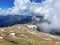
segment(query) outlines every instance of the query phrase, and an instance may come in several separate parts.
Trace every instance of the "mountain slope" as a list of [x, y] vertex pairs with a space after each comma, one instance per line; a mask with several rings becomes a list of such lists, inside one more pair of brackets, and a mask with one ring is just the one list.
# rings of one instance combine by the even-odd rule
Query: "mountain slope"
[[48, 34], [40, 32], [39, 32], [35, 29], [34, 28], [32, 29], [27, 27], [27, 25], [31, 25], [29, 24], [19, 24], [21, 25], [16, 25], [9, 27], [0, 28], [0, 45], [60, 45], [60, 37]]

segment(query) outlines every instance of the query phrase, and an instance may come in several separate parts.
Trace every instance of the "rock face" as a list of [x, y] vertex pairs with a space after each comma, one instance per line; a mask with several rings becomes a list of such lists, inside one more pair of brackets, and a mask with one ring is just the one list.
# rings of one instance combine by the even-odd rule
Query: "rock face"
[[[32, 25], [30, 24], [18, 24], [20, 25], [15, 25], [10, 27], [6, 27], [0, 28], [0, 45], [60, 45], [60, 37], [58, 36], [53, 35], [40, 32], [39, 33], [36, 29], [30, 28], [28, 28], [27, 25]], [[4, 31], [2, 31], [3, 28]]]

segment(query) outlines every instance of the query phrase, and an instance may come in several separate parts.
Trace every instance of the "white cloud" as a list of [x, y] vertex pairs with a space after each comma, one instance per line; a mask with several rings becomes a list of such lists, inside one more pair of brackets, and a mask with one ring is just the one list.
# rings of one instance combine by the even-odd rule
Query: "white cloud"
[[27, 15], [31, 13], [31, 12], [36, 14], [40, 14], [41, 13], [47, 15], [48, 15], [51, 8], [50, 7], [51, 0], [47, 0], [44, 2], [40, 4], [38, 3], [39, 4], [32, 2], [32, 3], [28, 0], [15, 0], [14, 2], [14, 6], [13, 7], [6, 10], [0, 8], [0, 15], [4, 14], [2, 15], [8, 15], [8, 14], [13, 15], [17, 14], [15, 15]]
[[[49, 22], [51, 22], [51, 23], [47, 23], [48, 22], [40, 23], [40, 25], [38, 24], [38, 26], [41, 28], [42, 27], [42, 29], [44, 32], [51, 33], [53, 31], [54, 32], [54, 31], [60, 32], [60, 0], [52, 0], [52, 2], [50, 2], [50, 4], [49, 3], [47, 4], [45, 3], [45, 7], [43, 7], [43, 10], [44, 10], [43, 12], [43, 14], [46, 14], [45, 16], [47, 17], [47, 14], [48, 14], [48, 18], [47, 18]], [[40, 12], [39, 10], [38, 12]], [[46, 11], [45, 13], [44, 11]], [[45, 9], [47, 9], [45, 10]], [[45, 8], [46, 7], [46, 8]], [[46, 13], [47, 12], [47, 13]], [[56, 33], [56, 32], [55, 33]]]
[[47, 0], [42, 3], [36, 3], [32, 2], [32, 3], [28, 0], [14, 0], [14, 6], [13, 7], [6, 10], [0, 8], [0, 15], [33, 15], [30, 13], [34, 13], [34, 15], [44, 15], [45, 16], [44, 19], [50, 18], [51, 16], [50, 17], [51, 13], [51, 10], [53, 13], [52, 8], [52, 4], [53, 0]]
[[25, 9], [26, 11], [28, 7], [27, 8], [29, 1], [30, 0], [15, 0], [14, 2], [14, 6], [13, 7], [6, 10], [5, 10], [1, 8], [0, 9], [0, 16], [1, 14], [6, 15], [11, 14], [12, 15], [16, 14], [17, 15], [21, 15], [21, 13], [24, 14], [25, 13]]

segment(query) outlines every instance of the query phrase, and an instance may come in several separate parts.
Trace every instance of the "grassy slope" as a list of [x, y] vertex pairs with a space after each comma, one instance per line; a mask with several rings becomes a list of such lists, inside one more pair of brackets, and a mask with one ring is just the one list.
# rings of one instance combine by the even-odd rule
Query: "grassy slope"
[[[27, 24], [24, 24], [24, 25], [21, 24], [21, 25], [15, 25], [11, 27], [4, 27], [4, 28], [0, 28], [0, 35], [3, 34], [4, 39], [0, 39], [0, 45], [60, 45], [60, 37], [57, 36], [54, 36], [49, 34], [46, 34], [41, 32], [34, 31], [35, 29], [30, 29], [26, 26]], [[16, 37], [11, 37], [9, 36], [9, 33], [11, 30], [16, 33]], [[3, 29], [4, 31], [1, 31]], [[18, 28], [18, 27], [20, 27]], [[19, 28], [20, 28], [20, 29]]]

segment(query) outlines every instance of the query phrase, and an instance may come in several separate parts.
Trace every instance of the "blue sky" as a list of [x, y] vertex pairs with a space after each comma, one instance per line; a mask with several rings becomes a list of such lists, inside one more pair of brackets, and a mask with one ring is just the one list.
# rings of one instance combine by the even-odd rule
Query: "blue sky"
[[0, 0], [0, 8], [9, 8], [13, 6], [14, 6], [14, 0]]
[[43, 3], [41, 2], [46, 0], [30, 0], [31, 2], [35, 1], [37, 3]]
[[[12, 8], [10, 7], [14, 6], [14, 0], [0, 0], [0, 8]], [[44, 0], [30, 0], [31, 2], [35, 1], [37, 4], [37, 2], [40, 3]]]

